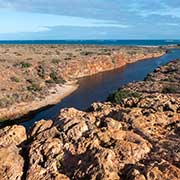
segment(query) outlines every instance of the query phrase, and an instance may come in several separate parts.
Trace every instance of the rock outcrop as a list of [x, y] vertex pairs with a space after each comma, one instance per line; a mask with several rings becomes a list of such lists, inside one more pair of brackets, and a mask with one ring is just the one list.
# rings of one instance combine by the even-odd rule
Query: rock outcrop
[[24, 127], [15, 125], [11, 127], [7, 127], [3, 129], [0, 129], [0, 179], [3, 180], [21, 180], [21, 178], [23, 175], [24, 163], [24, 159], [21, 154], [23, 143], [27, 139], [26, 135], [26, 131]]
[[72, 79], [76, 79], [82, 77], [88, 76], [99, 73], [100, 72], [112, 70], [118, 68], [119, 68], [127, 64], [136, 62], [137, 61], [146, 59], [151, 58], [159, 57], [165, 54], [165, 50], [163, 49], [157, 48], [153, 48], [147, 47], [149, 48], [142, 47], [138, 48], [132, 47], [119, 47], [121, 48], [108, 49], [104, 49], [108, 51], [109, 52], [102, 52], [102, 53], [98, 55], [93, 53], [89, 55], [80, 56], [80, 57], [69, 60], [68, 62], [59, 64], [60, 76], [64, 78], [63, 79], [67, 80]]
[[[173, 74], [175, 85], [178, 84], [180, 75], [178, 69], [180, 62], [174, 61], [165, 66], [157, 69], [145, 79], [146, 81], [139, 82], [125, 86], [123, 90], [134, 91], [140, 93], [140, 97], [128, 97], [117, 103], [108, 102], [92, 104], [88, 111], [80, 111], [74, 108], [62, 109], [59, 115], [54, 121], [50, 120], [46, 121], [42, 120], [34, 124], [26, 140], [25, 132], [23, 126], [17, 126], [7, 127], [1, 130], [1, 137], [0, 141], [1, 145], [0, 154], [4, 153], [8, 154], [9, 161], [0, 156], [0, 170], [1, 179], [7, 179], [8, 176], [13, 180], [22, 178], [28, 180], [78, 180], [82, 179], [93, 180], [97, 179], [110, 180], [180, 180], [180, 100], [179, 91], [166, 91], [160, 88], [155, 88], [159, 82], [164, 82], [164, 77], [171, 77], [171, 70], [167, 72], [168, 67], [176, 66]], [[153, 88], [144, 92], [143, 87], [139, 85], [148, 83], [147, 87]], [[27, 153], [26, 157], [23, 153], [25, 147]], [[170, 80], [164, 84], [171, 83], [171, 88], [173, 84]], [[10, 143], [12, 144], [10, 149]]]
[[175, 95], [180, 94], [180, 65], [179, 60], [175, 60], [175, 61], [170, 62], [166, 65], [160, 67], [154, 70], [154, 72], [149, 74], [145, 79], [145, 81], [141, 81], [134, 83], [130, 83], [123, 88], [124, 89], [128, 90], [133, 91], [144, 93], [163, 93], [165, 94], [170, 93]]
[[[180, 179], [180, 173], [179, 165], [180, 160], [179, 151], [180, 153], [179, 145], [180, 141], [179, 136], [179, 125], [180, 113], [177, 111], [180, 106], [180, 98], [175, 100], [169, 95], [154, 94], [142, 96], [139, 100], [133, 98], [124, 100], [123, 105], [117, 105], [109, 103], [96, 103], [92, 105], [91, 112], [82, 112], [72, 108], [62, 110], [58, 119], [54, 122], [50, 121], [39, 121], [34, 127], [29, 137], [34, 139], [31, 144], [29, 153], [30, 161], [28, 174], [35, 176], [37, 173], [37, 180], [40, 175], [48, 179], [56, 179], [61, 173], [72, 179], [138, 179], [163, 179]], [[167, 104], [174, 109], [167, 109]], [[129, 101], [133, 102], [131, 107]]]

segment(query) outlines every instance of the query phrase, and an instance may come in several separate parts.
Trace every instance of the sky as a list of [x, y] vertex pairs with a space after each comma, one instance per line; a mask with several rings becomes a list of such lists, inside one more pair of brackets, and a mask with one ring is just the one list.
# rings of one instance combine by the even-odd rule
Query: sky
[[0, 40], [38, 40], [71, 39], [180, 39], [180, 0], [0, 0]]

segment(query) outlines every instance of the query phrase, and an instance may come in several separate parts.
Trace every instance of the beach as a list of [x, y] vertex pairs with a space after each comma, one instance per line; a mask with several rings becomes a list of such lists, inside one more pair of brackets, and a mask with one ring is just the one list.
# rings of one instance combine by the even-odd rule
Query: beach
[[69, 95], [78, 88], [78, 85], [74, 83], [69, 84], [68, 82], [68, 84], [58, 85], [55, 87], [49, 90], [50, 94], [44, 98], [42, 99], [38, 99], [31, 102], [24, 102], [17, 104], [16, 103], [11, 106], [8, 108], [4, 108], [0, 109], [0, 116], [1, 122], [8, 119], [9, 120], [11, 120], [16, 119], [25, 115], [31, 112], [32, 113], [37, 110], [40, 109], [42, 109], [51, 105], [54, 105], [58, 103], [64, 98]]

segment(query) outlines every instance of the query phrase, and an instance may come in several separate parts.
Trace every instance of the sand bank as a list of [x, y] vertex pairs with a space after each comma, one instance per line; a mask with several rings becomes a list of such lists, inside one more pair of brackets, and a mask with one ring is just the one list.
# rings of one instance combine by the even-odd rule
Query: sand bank
[[25, 115], [29, 113], [37, 110], [50, 105], [54, 105], [61, 101], [64, 98], [69, 95], [73, 92], [78, 88], [78, 85], [75, 83], [67, 83], [63, 85], [55, 85], [57, 86], [49, 90], [50, 93], [51, 94], [46, 97], [42, 99], [38, 99], [31, 102], [23, 102], [18, 104], [14, 104], [14, 105], [8, 108], [4, 108], [0, 109], [0, 119], [1, 121], [10, 120], [16, 119]]

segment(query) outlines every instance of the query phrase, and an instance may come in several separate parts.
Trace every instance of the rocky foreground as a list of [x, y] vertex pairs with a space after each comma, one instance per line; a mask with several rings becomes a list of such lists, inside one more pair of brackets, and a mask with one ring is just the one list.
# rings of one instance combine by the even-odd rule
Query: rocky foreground
[[36, 123], [28, 134], [23, 126], [14, 125], [0, 130], [0, 179], [5, 180], [9, 179], [14, 180], [18, 180], [22, 179], [29, 180], [79, 180], [94, 179], [105, 180], [180, 180], [180, 90], [179, 86], [180, 78], [180, 61], [177, 60], [157, 69], [147, 77], [145, 81], [130, 84], [121, 89], [114, 94], [110, 96], [112, 102], [94, 103], [86, 113], [73, 108], [61, 110], [59, 116], [55, 121], [49, 120], [48, 121], [42, 120]]

